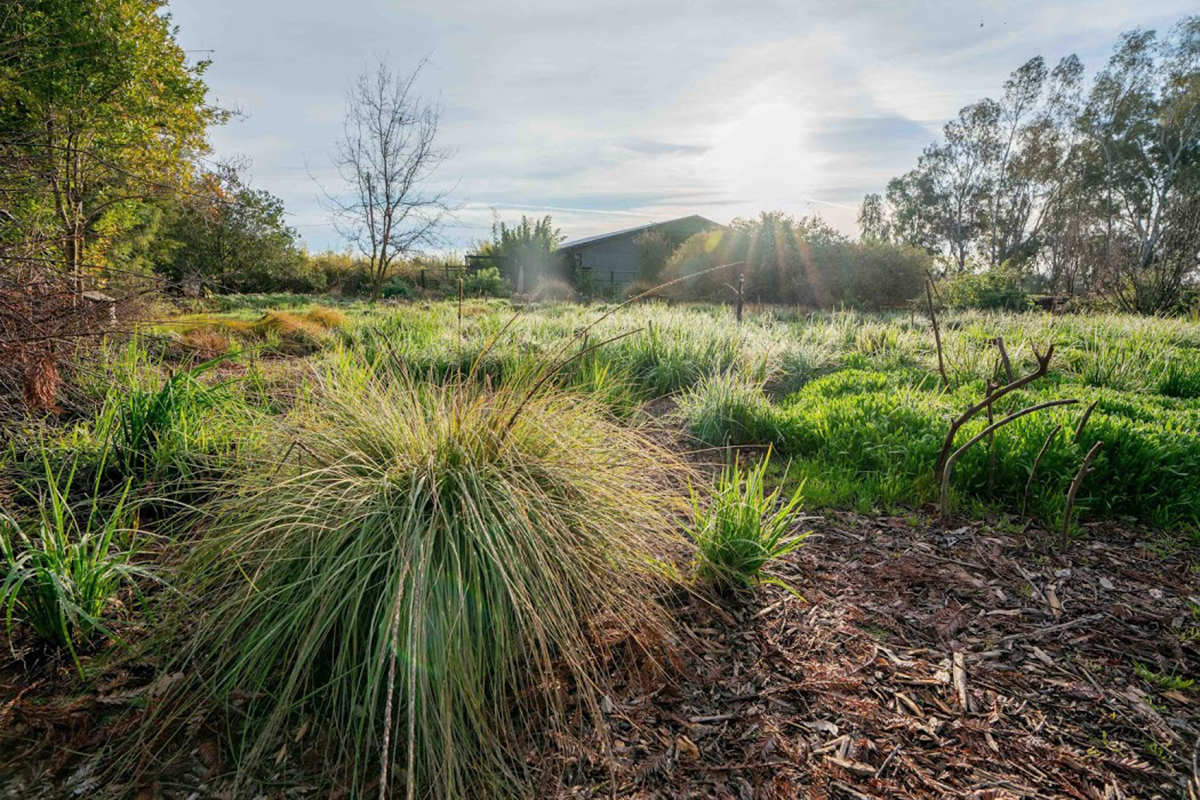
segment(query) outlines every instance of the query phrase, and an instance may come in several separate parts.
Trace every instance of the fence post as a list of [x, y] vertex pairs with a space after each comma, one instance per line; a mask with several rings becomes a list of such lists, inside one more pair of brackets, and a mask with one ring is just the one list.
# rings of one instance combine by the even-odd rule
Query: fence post
[[739, 273], [737, 292], [736, 313], [736, 323], [740, 326], [743, 318], [744, 296], [744, 268]]

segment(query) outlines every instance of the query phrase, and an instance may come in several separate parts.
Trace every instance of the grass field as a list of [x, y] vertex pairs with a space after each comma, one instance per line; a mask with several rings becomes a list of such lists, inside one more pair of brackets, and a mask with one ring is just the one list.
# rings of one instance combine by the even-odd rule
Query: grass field
[[[950, 419], [984, 394], [986, 380], [1001, 377], [995, 337], [1004, 339], [1016, 375], [1034, 368], [1033, 348], [1056, 347], [1048, 376], [999, 403], [999, 413], [1048, 400], [1077, 399], [1080, 403], [1025, 417], [995, 434], [995, 459], [984, 443], [965, 454], [952, 477], [953, 504], [971, 510], [1027, 511], [1052, 525], [1061, 517], [1066, 490], [1086, 452], [1099, 440], [1105, 445], [1077, 500], [1083, 517], [1126, 517], [1185, 534], [1200, 522], [1200, 439], [1200, 323], [1113, 315], [1069, 316], [957, 313], [942, 319], [948, 391], [940, 380], [930, 323], [911, 314], [869, 315], [850, 312], [798, 316], [780, 308], [753, 312], [739, 328], [726, 308], [647, 305], [617, 311], [575, 342], [572, 337], [606, 313], [604, 308], [560, 305], [513, 311], [504, 303], [467, 303], [460, 320], [456, 303], [404, 306], [383, 310], [347, 309], [346, 322], [327, 337], [312, 369], [360, 356], [378, 368], [405, 371], [424, 380], [445, 381], [469, 374], [498, 381], [535, 369], [542, 361], [588, 351], [561, 372], [566, 389], [591, 394], [628, 419], [643, 402], [670, 395], [678, 400], [680, 421], [706, 445], [773, 445], [781, 466], [790, 462], [788, 481], [804, 481], [808, 505], [876, 510], [919, 507], [938, 499], [933, 470]], [[243, 310], [187, 323], [223, 329], [263, 327]], [[961, 431], [963, 442], [986, 425], [983, 415]], [[252, 371], [240, 393], [250, 396], [260, 373]], [[1076, 427], [1086, 407], [1097, 403], [1080, 435]], [[1030, 471], [1043, 445], [1045, 449], [1031, 484]]]
[[[681, 590], [737, 595], [778, 580], [770, 567], [806, 543], [793, 518], [801, 511], [922, 515], [939, 502], [936, 464], [952, 419], [983, 397], [988, 381], [1006, 382], [995, 339], [1002, 338], [1015, 377], [1035, 369], [1035, 351], [1055, 350], [1046, 375], [996, 402], [996, 419], [1031, 405], [1074, 399], [1018, 418], [965, 452], [951, 471], [947, 512], [1013, 530], [1066, 531], [1077, 540], [1097, 521], [1135, 526], [1171, 553], [1196, 545], [1200, 521], [1200, 322], [1110, 315], [944, 313], [940, 318], [945, 380], [929, 320], [918, 314], [798, 313], [786, 308], [751, 308], [740, 326], [723, 306], [513, 306], [506, 301], [321, 306], [301, 296], [225, 298], [217, 308], [163, 322], [105, 350], [57, 419], [25, 421], [0, 459], [5, 616], [10, 637], [28, 628], [64, 648], [80, 676], [112, 657], [98, 642], [143, 642], [161, 674], [183, 676], [149, 719], [156, 730], [187, 722], [186, 708], [213, 700], [239, 708], [229, 747], [248, 773], [271, 764], [281, 739], [322, 713], [324, 748], [355, 792], [389, 777], [447, 797], [480, 788], [519, 795], [531, 780], [513, 749], [526, 731], [564, 738], [576, 729], [562, 721], [604, 719], [608, 663], [653, 654], [671, 637], [671, 597]], [[1095, 444], [1102, 444], [1066, 520], [1068, 489]], [[954, 442], [964, 444], [988, 425], [983, 412], [963, 426]]]

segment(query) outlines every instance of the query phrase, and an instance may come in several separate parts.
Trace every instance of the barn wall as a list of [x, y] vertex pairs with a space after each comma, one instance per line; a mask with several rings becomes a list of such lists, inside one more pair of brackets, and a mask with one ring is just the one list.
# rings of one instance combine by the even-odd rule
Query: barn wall
[[[574, 263], [590, 270], [594, 280], [601, 284], [612, 282], [618, 285], [629, 283], [637, 277], [637, 250], [635, 241], [639, 232], [613, 236], [596, 242], [572, 248], [568, 244], [564, 249], [576, 259]], [[659, 226], [676, 240], [676, 246], [691, 236], [710, 227], [708, 223], [702, 220], [686, 219], [663, 224]]]

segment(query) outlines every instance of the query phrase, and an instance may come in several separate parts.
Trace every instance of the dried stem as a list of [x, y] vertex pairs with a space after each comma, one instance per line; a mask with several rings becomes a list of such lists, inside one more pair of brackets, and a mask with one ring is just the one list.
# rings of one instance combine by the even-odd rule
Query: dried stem
[[988, 426], [948, 457], [941, 478], [941, 490], [940, 507], [941, 513], [945, 514], [948, 508], [948, 501], [949, 481], [953, 465], [970, 447], [1000, 428], [1028, 414], [1044, 409], [1057, 406], [1077, 404], [1078, 399], [1064, 399], [1045, 402], [1019, 410]]
[[1058, 423], [1050, 432], [1047, 436], [1033, 463], [1030, 475], [1025, 488], [1022, 506], [1022, 517], [1026, 512], [1030, 494], [1040, 462], [1051, 444], [1054, 438], [1062, 430], [1062, 425]]
[[992, 340], [998, 349], [1006, 380], [1010, 383], [1014, 381], [1014, 375], [1009, 357], [1002, 337], [997, 336]]
[[1098, 399], [1090, 404], [1082, 415], [1076, 428], [1074, 436], [1074, 442], [1078, 443], [1080, 440], [1085, 427], [1093, 411], [1098, 403]]
[[949, 389], [950, 383], [946, 372], [939, 326], [934, 305], [932, 293], [933, 289], [933, 283], [932, 278], [927, 276], [926, 285], [926, 290], [928, 309], [933, 329], [938, 358], [938, 364], [939, 372], [943, 380], [945, 387]]
[[1065, 550], [1069, 542], [1070, 525], [1077, 493], [1083, 481], [1089, 472], [1094, 461], [1103, 445], [1103, 441], [1097, 441], [1086, 455], [1079, 471], [1073, 479], [1068, 491], [1061, 534], [1061, 547]]
[[982, 401], [971, 406], [959, 417], [952, 422], [938, 459], [935, 471], [940, 483], [952, 450], [955, 436], [962, 426], [977, 413], [1011, 392], [1021, 388], [1046, 374], [1054, 351], [1052, 344], [1044, 355], [1034, 351], [1038, 366], [1034, 371], [994, 391]]

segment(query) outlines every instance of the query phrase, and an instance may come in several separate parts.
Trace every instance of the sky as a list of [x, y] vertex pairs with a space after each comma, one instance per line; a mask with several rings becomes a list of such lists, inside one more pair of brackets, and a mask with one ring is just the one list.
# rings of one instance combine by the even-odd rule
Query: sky
[[241, 113], [210, 136], [216, 156], [248, 158], [251, 184], [283, 198], [290, 222], [312, 250], [343, 249], [320, 197], [340, 188], [331, 160], [351, 80], [381, 57], [405, 72], [428, 58], [417, 85], [422, 95], [442, 108], [439, 143], [453, 153], [432, 179], [435, 189], [448, 191], [457, 210], [444, 227], [442, 249], [460, 251], [489, 236], [493, 220], [548, 215], [569, 239], [697, 213], [720, 223], [768, 209], [821, 216], [835, 227], [854, 236], [858, 203], [867, 192], [882, 192], [890, 178], [907, 171], [958, 108], [987, 96], [998, 97], [1007, 74], [1036, 54], [1051, 64], [1073, 52], [1093, 71], [1105, 62], [1120, 32], [1138, 27], [1165, 30], [1194, 8], [1194, 0], [920, 2], [773, 0], [507, 0], [493, 3], [476, 0], [172, 0], [168, 8], [191, 59], [211, 58], [206, 80], [217, 103]]

